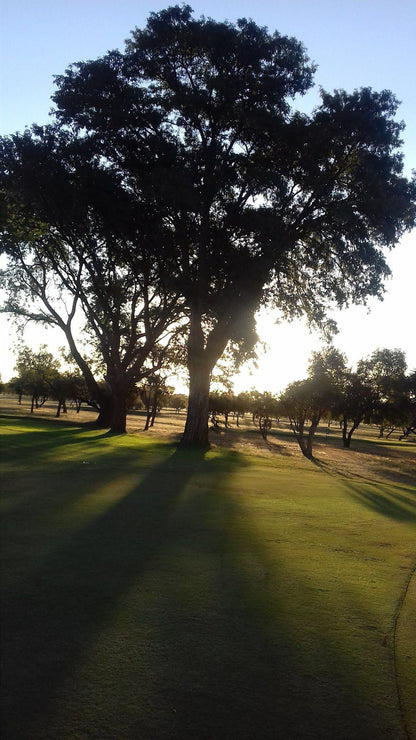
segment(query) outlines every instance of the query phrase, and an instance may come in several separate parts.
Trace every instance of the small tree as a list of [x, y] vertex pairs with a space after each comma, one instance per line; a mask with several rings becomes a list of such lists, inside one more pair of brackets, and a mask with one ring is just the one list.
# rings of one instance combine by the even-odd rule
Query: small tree
[[235, 408], [236, 416], [236, 422], [237, 428], [239, 425], [240, 417], [245, 415], [246, 413], [250, 413], [252, 409], [252, 400], [250, 392], [244, 391], [238, 394], [236, 398]]
[[52, 392], [54, 382], [59, 374], [60, 363], [47, 349], [47, 345], [41, 345], [39, 351], [35, 352], [24, 345], [19, 349], [15, 369], [18, 373], [18, 378], [15, 387], [31, 396], [31, 413], [44, 404]]
[[16, 376], [11, 378], [7, 385], [11, 393], [15, 393], [18, 398], [18, 404], [21, 405], [23, 396], [25, 392], [25, 386], [24, 379], [18, 376]]
[[357, 367], [357, 372], [374, 388], [374, 393], [378, 395], [378, 402], [374, 409], [372, 420], [379, 425], [380, 437], [383, 437], [386, 430], [393, 430], [400, 418], [403, 405], [403, 394], [405, 390], [405, 378], [407, 366], [405, 354], [401, 349], [376, 349], [368, 358], [360, 360]]
[[[331, 408], [334, 396], [334, 386], [330, 378], [320, 373], [319, 375], [291, 383], [281, 395], [279, 401], [281, 412], [289, 418], [290, 425], [303, 455], [309, 459], [313, 458], [313, 446], [315, 434], [322, 416]], [[306, 425], [309, 420], [309, 426]]]
[[346, 373], [342, 391], [333, 406], [335, 415], [341, 417], [341, 422], [343, 445], [345, 448], [349, 448], [351, 444], [351, 439], [353, 434], [362, 422], [370, 422], [371, 418], [378, 406], [379, 402], [379, 395], [372, 384], [360, 373], [352, 372]]
[[51, 397], [58, 401], [56, 416], [59, 417], [61, 412], [67, 413], [67, 403], [72, 402], [75, 404], [77, 413], [79, 413], [82, 402], [87, 403], [88, 395], [88, 388], [82, 375], [70, 371], [57, 374], [51, 381], [50, 393]]
[[146, 411], [146, 420], [144, 430], [147, 430], [154, 425], [157, 411], [165, 404], [171, 394], [172, 388], [166, 384], [166, 379], [159, 375], [150, 375], [147, 379], [139, 388], [139, 395]]
[[177, 394], [173, 393], [169, 398], [169, 403], [170, 407], [174, 409], [175, 413], [179, 414], [181, 410], [185, 409], [187, 404], [187, 396], [184, 394]]
[[252, 394], [252, 407], [253, 419], [257, 420], [258, 426], [263, 439], [266, 441], [272, 426], [272, 418], [278, 416], [278, 400], [269, 392], [260, 393], [255, 391]]

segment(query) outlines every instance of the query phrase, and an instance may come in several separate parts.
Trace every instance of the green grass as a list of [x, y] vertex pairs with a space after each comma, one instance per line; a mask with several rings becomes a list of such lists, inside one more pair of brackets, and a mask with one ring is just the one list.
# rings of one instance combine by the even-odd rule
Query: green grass
[[3, 659], [4, 738], [51, 738], [236, 739], [406, 739], [402, 714], [411, 723], [411, 667], [407, 656], [412, 647], [411, 606], [402, 625], [399, 618], [415, 561], [416, 485], [337, 475], [296, 455], [262, 457], [224, 448], [202, 453], [177, 450], [161, 438], [130, 435], [114, 437], [90, 429], [47, 420], [2, 418]]

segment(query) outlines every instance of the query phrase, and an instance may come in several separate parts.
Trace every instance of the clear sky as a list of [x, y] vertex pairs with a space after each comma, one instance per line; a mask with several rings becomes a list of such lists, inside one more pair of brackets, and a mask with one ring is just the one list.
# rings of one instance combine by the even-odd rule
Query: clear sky
[[[362, 86], [391, 89], [401, 102], [399, 117], [407, 122], [403, 137], [406, 175], [416, 166], [416, 110], [414, 45], [416, 36], [416, 3], [411, 0], [274, 0], [257, 3], [252, 0], [189, 2], [196, 14], [233, 21], [244, 16], [281, 33], [297, 37], [304, 43], [311, 59], [317, 63], [316, 84], [326, 89], [343, 88], [349, 91]], [[50, 97], [54, 90], [53, 75], [62, 73], [71, 62], [95, 58], [114, 48], [122, 48], [132, 28], [144, 26], [150, 12], [159, 10], [174, 2], [133, 0], [0, 0], [0, 135], [20, 131], [27, 125], [46, 122], [51, 105]], [[355, 307], [336, 315], [341, 329], [334, 342], [348, 357], [352, 364], [378, 347], [398, 347], [405, 350], [410, 369], [416, 368], [416, 340], [414, 303], [416, 266], [416, 231], [406, 236], [388, 258], [393, 273], [383, 303], [371, 301], [370, 308]], [[290, 380], [304, 376], [311, 351], [320, 347], [320, 337], [310, 334], [303, 323], [275, 326], [273, 316], [261, 314], [257, 325], [262, 339], [268, 342], [269, 348], [259, 361], [257, 370], [251, 376], [245, 371], [236, 382], [236, 391], [254, 386], [275, 392], [283, 388]], [[12, 375], [14, 362], [11, 350], [15, 332], [0, 318], [2, 349], [0, 370], [4, 380]], [[38, 335], [31, 329], [26, 331], [25, 340], [34, 347], [39, 340]], [[41, 336], [55, 348], [63, 342], [59, 336], [53, 338], [49, 333]], [[313, 93], [305, 100], [304, 106], [312, 106], [317, 100]]]

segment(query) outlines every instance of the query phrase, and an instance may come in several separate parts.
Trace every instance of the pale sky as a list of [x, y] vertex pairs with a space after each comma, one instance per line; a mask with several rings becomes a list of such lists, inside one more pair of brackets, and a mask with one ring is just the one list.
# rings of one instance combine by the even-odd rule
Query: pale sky
[[[197, 16], [204, 14], [220, 21], [226, 19], [233, 21], [244, 16], [283, 34], [294, 36], [303, 42], [311, 59], [319, 65], [314, 82], [328, 90], [343, 88], [350, 92], [355, 88], [370, 86], [376, 90], [391, 89], [401, 102], [398, 117], [406, 122], [404, 136], [405, 175], [409, 175], [416, 166], [416, 111], [414, 45], [416, 34], [416, 3], [412, 0], [277, 0], [256, 3], [252, 0], [189, 2]], [[134, 26], [143, 27], [149, 14], [174, 3], [137, 0], [0, 0], [0, 135], [12, 133], [34, 123], [46, 123], [51, 105], [50, 97], [54, 90], [53, 75], [62, 73], [71, 62], [96, 58], [110, 49], [121, 48]], [[406, 352], [409, 369], [416, 368], [416, 333], [414, 327], [414, 304], [416, 265], [416, 230], [405, 236], [388, 258], [393, 274], [382, 303], [371, 301], [370, 308], [355, 307], [335, 315], [341, 328], [333, 343], [347, 355], [351, 364], [379, 347], [400, 348]], [[304, 377], [311, 352], [321, 346], [319, 336], [310, 334], [303, 322], [275, 325], [273, 316], [263, 314], [259, 315], [258, 328], [261, 338], [270, 345], [265, 355], [259, 357], [258, 370], [249, 375], [247, 370], [236, 380], [235, 391], [256, 387], [260, 390], [280, 391], [290, 380]], [[6, 381], [13, 373], [14, 358], [12, 348], [16, 332], [0, 316], [0, 333], [3, 351], [0, 360], [0, 373]], [[49, 342], [53, 351], [64, 342], [59, 334], [40, 333], [32, 326], [25, 333], [25, 341], [35, 348], [41, 340]], [[307, 111], [317, 101], [313, 93], [303, 102]]]

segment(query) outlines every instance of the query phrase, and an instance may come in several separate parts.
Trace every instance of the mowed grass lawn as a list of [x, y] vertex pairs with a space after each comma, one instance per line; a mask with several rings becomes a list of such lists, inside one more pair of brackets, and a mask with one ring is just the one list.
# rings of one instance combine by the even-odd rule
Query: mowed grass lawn
[[162, 437], [137, 434], [113, 437], [87, 427], [54, 420], [2, 417], [2, 503], [3, 599], [2, 628], [3, 738], [32, 738], [249, 739], [398, 739], [416, 736], [415, 592], [412, 579], [416, 558], [416, 482], [405, 471], [415, 446], [391, 442], [391, 448], [403, 450], [403, 476], [394, 481], [380, 474], [373, 480], [355, 467], [352, 474], [331, 466], [329, 458], [317, 465], [282, 447], [267, 456], [218, 445], [206, 453], [182, 451]]

